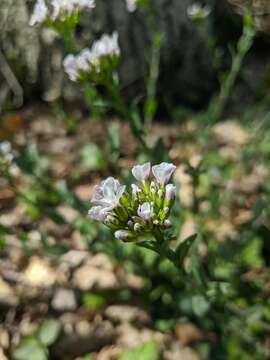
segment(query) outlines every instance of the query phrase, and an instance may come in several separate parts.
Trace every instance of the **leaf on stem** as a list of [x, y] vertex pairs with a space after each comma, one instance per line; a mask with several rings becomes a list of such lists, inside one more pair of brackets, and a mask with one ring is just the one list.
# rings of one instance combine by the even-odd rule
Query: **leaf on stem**
[[197, 237], [197, 234], [193, 234], [187, 238], [182, 242], [179, 244], [175, 251], [175, 254], [177, 259], [178, 265], [182, 266], [185, 258], [194, 242]]

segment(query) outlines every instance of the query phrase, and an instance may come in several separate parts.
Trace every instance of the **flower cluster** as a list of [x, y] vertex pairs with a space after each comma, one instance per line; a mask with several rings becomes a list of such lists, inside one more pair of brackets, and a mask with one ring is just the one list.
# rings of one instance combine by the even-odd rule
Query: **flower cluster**
[[195, 21], [198, 20], [202, 20], [206, 18], [210, 15], [211, 11], [211, 9], [208, 5], [204, 6], [203, 6], [199, 3], [195, 2], [187, 8], [187, 14], [190, 19]]
[[89, 76], [98, 75], [104, 67], [109, 66], [113, 66], [114, 67], [117, 61], [120, 54], [120, 49], [118, 43], [118, 35], [115, 31], [111, 36], [106, 34], [102, 36], [100, 40], [95, 41], [90, 49], [85, 49], [80, 52], [77, 56], [70, 54], [65, 58], [63, 62], [64, 68], [69, 77], [73, 81], [77, 81], [84, 78], [88, 78]]
[[126, 7], [129, 13], [130, 11], [131, 13], [135, 11], [136, 11], [137, 7], [137, 0], [126, 0]]
[[65, 20], [75, 14], [79, 14], [83, 9], [93, 9], [95, 6], [95, 0], [51, 0], [48, 7], [44, 0], [37, 0], [34, 10], [29, 23], [31, 27], [37, 24], [41, 24], [47, 21], [52, 22], [61, 21]]
[[[176, 191], [176, 187], [169, 182], [176, 168], [173, 164], [163, 163], [151, 167], [151, 163], [146, 163], [142, 165], [133, 166], [132, 173], [138, 182], [137, 184], [132, 184], [132, 190], [131, 194], [126, 191], [126, 186], [120, 184], [118, 180], [110, 177], [103, 181], [100, 186], [97, 186], [91, 202], [94, 206], [88, 211], [91, 218], [104, 224], [114, 231], [114, 234], [117, 239], [125, 241], [133, 241], [146, 234], [159, 232], [164, 230], [171, 226], [169, 218], [171, 209], [175, 199]], [[152, 181], [150, 180], [151, 170], [153, 175]]]

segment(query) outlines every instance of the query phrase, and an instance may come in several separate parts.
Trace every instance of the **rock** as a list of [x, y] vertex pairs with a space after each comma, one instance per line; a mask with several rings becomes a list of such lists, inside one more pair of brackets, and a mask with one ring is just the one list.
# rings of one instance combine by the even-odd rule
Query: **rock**
[[0, 346], [0, 360], [7, 360], [9, 359], [5, 356], [4, 351]]
[[89, 201], [89, 200], [92, 196], [94, 192], [94, 186], [86, 185], [79, 185], [75, 187], [74, 191], [77, 197], [82, 201]]
[[235, 121], [231, 120], [229, 121], [228, 121], [216, 124], [212, 129], [213, 134], [216, 142], [220, 145], [229, 145], [240, 146], [245, 144], [249, 141], [250, 137], [246, 130]]
[[39, 257], [32, 257], [29, 264], [24, 273], [25, 281], [28, 285], [36, 287], [40, 287], [44, 288], [52, 286], [55, 283], [56, 279], [56, 272], [52, 269], [47, 261]]
[[97, 254], [97, 255], [90, 257], [86, 264], [82, 266], [76, 270], [73, 276], [73, 284], [81, 290], [89, 290], [96, 289], [101, 290], [114, 289], [119, 287], [119, 282], [113, 270], [112, 264], [109, 258], [104, 254]]
[[[0, 348], [7, 349], [9, 348], [10, 341], [10, 337], [8, 332], [5, 328], [1, 326], [0, 329]], [[0, 360], [1, 360], [1, 356], [0, 355]]]
[[110, 259], [106, 254], [100, 253], [89, 258], [89, 259], [87, 262], [88, 265], [99, 268], [105, 269], [109, 271], [113, 271], [113, 267], [112, 263]]
[[[113, 360], [118, 359], [120, 355], [123, 351], [124, 350], [120, 347], [116, 346], [108, 346], [110, 347], [106, 347], [99, 352], [96, 356], [96, 360]], [[81, 360], [83, 360], [82, 358]]]
[[109, 320], [110, 320], [117, 323], [135, 323], [139, 325], [144, 325], [148, 323], [150, 323], [150, 316], [143, 310], [139, 308], [134, 306], [124, 305], [110, 305], [105, 311], [105, 316], [107, 316]]
[[73, 276], [73, 285], [83, 291], [96, 289], [97, 290], [104, 290], [115, 289], [119, 287], [118, 281], [114, 273], [105, 269], [99, 268], [89, 265], [85, 265], [76, 270]]
[[159, 332], [150, 330], [151, 329], [146, 328], [138, 329], [134, 327], [128, 323], [123, 323], [116, 328], [118, 335], [118, 337], [117, 344], [125, 348], [130, 348], [138, 346], [143, 344], [148, 341], [153, 340], [155, 340], [162, 344], [164, 343], [166, 336], [163, 334]]
[[134, 274], [130, 273], [127, 273], [123, 274], [123, 279], [121, 279], [121, 285], [122, 283], [124, 287], [125, 286], [134, 290], [142, 290], [144, 286], [144, 279]]
[[88, 252], [85, 251], [73, 250], [68, 251], [68, 252], [61, 256], [60, 261], [61, 263], [65, 264], [69, 267], [71, 268], [75, 268], [79, 266], [86, 260], [89, 255]]
[[78, 322], [73, 327], [74, 331], [70, 331], [66, 332], [67, 324], [64, 328], [64, 335], [60, 339], [55, 345], [52, 350], [53, 355], [62, 358], [66, 357], [71, 358], [84, 355], [87, 353], [96, 351], [100, 350], [103, 346], [109, 345], [113, 342], [116, 336], [116, 332], [110, 322], [106, 321], [99, 321], [90, 323], [85, 320], [76, 321]]
[[55, 292], [53, 296], [52, 303], [52, 308], [57, 311], [74, 311], [77, 307], [77, 303], [75, 295], [73, 290], [70, 289], [60, 288], [55, 291]]
[[19, 300], [15, 292], [11, 286], [0, 277], [0, 304], [2, 304], [10, 306], [17, 306], [19, 302]]
[[175, 328], [175, 332], [177, 337], [180, 341], [182, 345], [187, 345], [187, 344], [202, 340], [204, 339], [204, 335], [203, 333], [198, 327], [191, 323], [186, 323], [184, 324], [178, 324]]
[[164, 352], [163, 356], [164, 356], [163, 360], [200, 360], [200, 358], [198, 354], [192, 349], [188, 347], [183, 347], [180, 345], [176, 343], [173, 343], [170, 349], [165, 351]]
[[57, 210], [67, 223], [71, 223], [79, 216], [78, 211], [74, 210], [72, 207], [65, 205], [61, 205], [59, 206], [58, 206], [56, 210]]

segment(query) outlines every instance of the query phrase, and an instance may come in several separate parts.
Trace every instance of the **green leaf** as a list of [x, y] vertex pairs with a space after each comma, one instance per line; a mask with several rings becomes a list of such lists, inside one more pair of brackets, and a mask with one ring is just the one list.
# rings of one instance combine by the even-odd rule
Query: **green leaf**
[[118, 360], [158, 360], [160, 357], [160, 345], [154, 340], [152, 340], [142, 345], [132, 349], [125, 352], [120, 356]]
[[194, 242], [197, 236], [197, 234], [194, 234], [192, 235], [179, 244], [175, 251], [176, 257], [179, 264], [181, 267], [183, 264], [183, 262], [190, 249]]
[[92, 143], [89, 143], [83, 147], [81, 153], [81, 159], [83, 168], [87, 169], [88, 170], [101, 170], [105, 168], [106, 166], [106, 160], [104, 155], [102, 151], [97, 145]]
[[204, 316], [208, 311], [210, 307], [210, 305], [208, 301], [202, 296], [201, 295], [197, 295], [192, 297], [192, 306], [194, 314], [195, 314], [200, 317]]
[[82, 301], [85, 306], [90, 309], [94, 311], [100, 309], [106, 302], [106, 301], [105, 297], [99, 294], [98, 294], [87, 292], [82, 295]]
[[43, 345], [48, 346], [52, 345], [57, 339], [59, 335], [60, 331], [60, 323], [57, 321], [53, 319], [48, 319], [43, 322], [38, 332], [38, 337], [40, 341]]
[[35, 337], [31, 336], [32, 337], [27, 337], [22, 339], [22, 340], [14, 351], [13, 354], [12, 358], [15, 360], [47, 360], [48, 358], [48, 354], [47, 349], [45, 349], [42, 345]]

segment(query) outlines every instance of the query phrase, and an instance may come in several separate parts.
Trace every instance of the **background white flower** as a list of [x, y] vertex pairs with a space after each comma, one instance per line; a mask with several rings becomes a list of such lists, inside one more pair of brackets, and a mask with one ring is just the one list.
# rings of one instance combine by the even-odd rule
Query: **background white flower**
[[71, 81], [77, 81], [79, 74], [77, 60], [75, 56], [71, 54], [67, 55], [63, 62], [64, 69], [65, 71], [68, 75]]
[[31, 26], [42, 23], [46, 20], [48, 13], [48, 8], [46, 5], [44, 0], [37, 0], [37, 1], [34, 8], [33, 13], [30, 19], [29, 24]]
[[116, 31], [111, 35], [103, 35], [100, 40], [95, 41], [90, 49], [87, 48], [82, 50], [77, 56], [69, 55], [64, 59], [63, 64], [65, 70], [69, 77], [73, 81], [79, 81], [79, 76], [81, 71], [90, 74], [94, 68], [96, 72], [100, 72], [100, 63], [103, 57], [120, 56], [120, 48], [118, 44], [118, 35]]
[[133, 12], [136, 11], [137, 7], [137, 0], [126, 0], [126, 7], [129, 12]]

